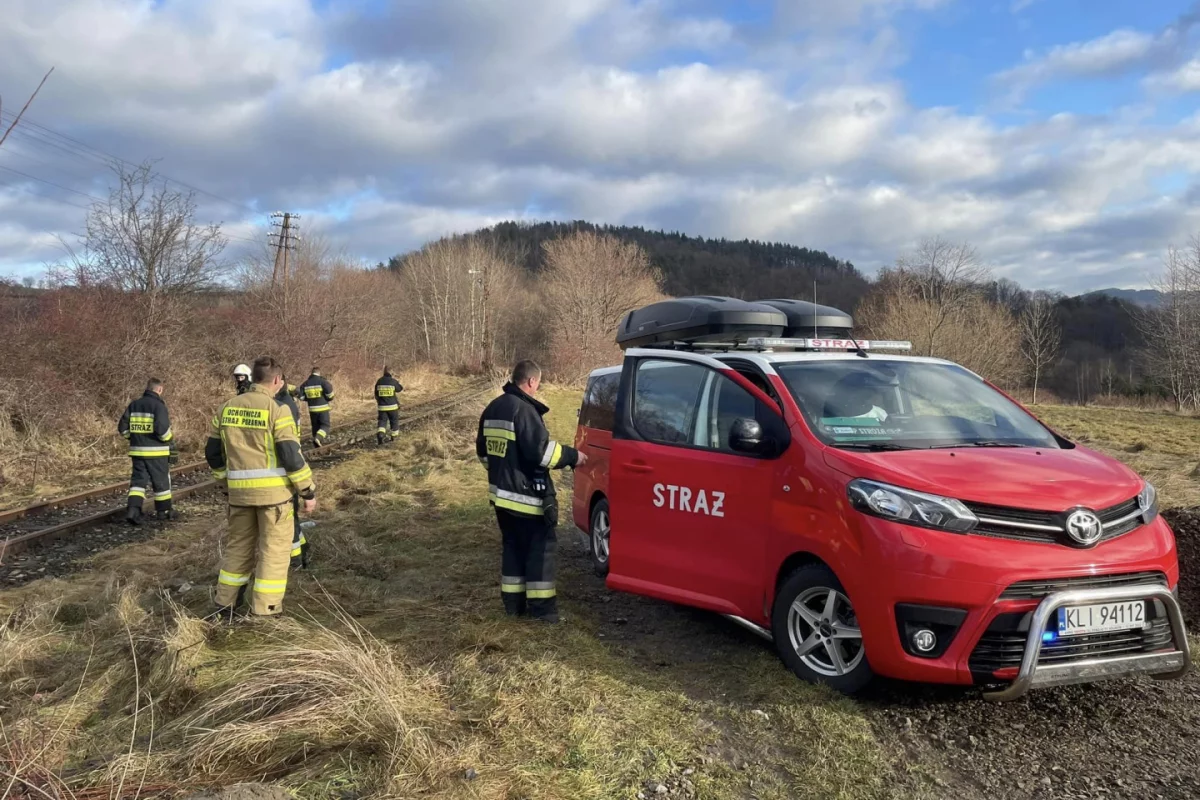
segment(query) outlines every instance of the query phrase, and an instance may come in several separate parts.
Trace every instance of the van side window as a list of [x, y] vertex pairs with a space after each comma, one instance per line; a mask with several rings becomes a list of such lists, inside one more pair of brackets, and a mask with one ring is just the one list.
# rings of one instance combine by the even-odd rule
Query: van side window
[[592, 377], [587, 385], [579, 418], [580, 425], [597, 430], [612, 431], [615, 419], [615, 405], [620, 382], [621, 372], [616, 372]]
[[700, 400], [710, 378], [712, 371], [699, 364], [685, 362], [648, 359], [638, 363], [635, 379], [632, 409], [633, 424], [638, 433], [647, 440], [663, 444], [692, 445], [696, 431], [696, 418]]
[[699, 422], [699, 433], [704, 445], [712, 449], [730, 453], [736, 452], [729, 446], [729, 438], [734, 422], [739, 418], [759, 419], [759, 403], [751, 394], [731, 380], [719, 374], [715, 374], [710, 384], [706, 402], [701, 404], [708, 412]]

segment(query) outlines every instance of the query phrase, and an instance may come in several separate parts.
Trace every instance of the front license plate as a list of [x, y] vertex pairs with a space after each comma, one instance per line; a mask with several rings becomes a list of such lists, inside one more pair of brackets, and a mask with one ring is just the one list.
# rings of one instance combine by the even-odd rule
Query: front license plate
[[1059, 608], [1058, 613], [1058, 636], [1081, 635], [1119, 630], [1140, 629], [1146, 626], [1145, 600], [1109, 603]]

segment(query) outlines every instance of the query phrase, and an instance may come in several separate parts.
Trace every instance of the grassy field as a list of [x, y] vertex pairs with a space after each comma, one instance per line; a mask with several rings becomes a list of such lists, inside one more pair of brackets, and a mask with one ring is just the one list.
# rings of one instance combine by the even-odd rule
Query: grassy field
[[[8, 482], [0, 481], [0, 508], [9, 508], [34, 502], [42, 498], [62, 496], [88, 487], [118, 482], [129, 477], [129, 458], [123, 454], [125, 443], [116, 433], [117, 420], [113, 418], [111, 426], [100, 426], [94, 431], [95, 441], [83, 442], [59, 439], [47, 444], [43, 458], [27, 457], [9, 465], [5, 471], [9, 478]], [[406, 389], [401, 397], [402, 406], [414, 404], [451, 391], [464, 383], [466, 379], [444, 375], [423, 366], [397, 375]], [[335, 384], [339, 390], [331, 417], [334, 427], [374, 415], [373, 385], [349, 386]], [[178, 441], [181, 463], [203, 460], [204, 440], [184, 437]], [[301, 401], [302, 435], [307, 442], [311, 436], [306, 406]], [[169, 392], [166, 397], [169, 409], [188, 400], [171, 396]], [[233, 395], [232, 386], [222, 386], [222, 398]]]
[[[952, 755], [925, 748], [918, 757], [905, 733], [880, 724], [869, 707], [794, 680], [765, 643], [714, 615], [607, 591], [564, 523], [560, 530], [560, 593], [565, 623], [555, 628], [505, 618], [499, 606], [499, 540], [472, 442], [479, 406], [403, 437], [392, 449], [361, 451], [317, 475], [321, 505], [314, 535], [314, 569], [290, 579], [286, 618], [221, 626], [204, 622], [225, 522], [218, 516], [193, 517], [157, 539], [97, 555], [89, 571], [0, 593], [0, 718], [0, 796], [92, 799], [168, 796], [182, 790], [260, 780], [285, 788], [298, 798], [479, 798], [544, 800], [654, 796], [660, 784], [670, 797], [779, 799], [977, 797], [970, 785], [956, 783]], [[1159, 484], [1168, 503], [1194, 503], [1189, 473], [1200, 436], [1194, 419], [1124, 410], [1041, 407], [1037, 413], [1063, 433], [1118, 456]], [[547, 388], [552, 434], [572, 440], [579, 391]]]
[[[89, 572], [0, 593], [0, 683], [10, 688], [0, 700], [0, 784], [37, 786], [28, 796], [95, 798], [166, 796], [177, 789], [261, 779], [288, 788], [297, 798], [634, 798], [663, 786], [675, 798], [875, 798], [924, 796], [928, 776], [907, 766], [900, 746], [879, 737], [854, 703], [794, 680], [762, 642], [718, 617], [642, 599], [609, 595], [569, 535], [562, 535], [559, 583], [565, 622], [556, 628], [505, 618], [499, 605], [499, 539], [472, 443], [477, 407], [449, 423], [425, 428], [387, 451], [367, 450], [318, 475], [321, 506], [314, 536], [315, 568], [289, 583], [286, 619], [216, 626], [198, 619], [208, 610], [223, 520], [194, 519], [155, 540], [100, 555]], [[572, 439], [578, 393], [552, 390], [550, 424], [558, 438]]]
[[1108, 454], [1124, 462], [1156, 486], [1164, 507], [1200, 507], [1200, 481], [1191, 475], [1200, 463], [1200, 418], [1161, 411], [1142, 411], [1138, 409], [1040, 405], [1032, 409], [1045, 423], [1076, 442]]

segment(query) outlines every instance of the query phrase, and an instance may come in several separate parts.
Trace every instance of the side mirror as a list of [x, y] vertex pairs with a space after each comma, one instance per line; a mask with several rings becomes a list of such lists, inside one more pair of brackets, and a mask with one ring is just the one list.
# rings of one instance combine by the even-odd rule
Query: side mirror
[[738, 418], [731, 427], [729, 437], [729, 447], [736, 452], [755, 454], [762, 454], [767, 448], [767, 444], [761, 424], [757, 420], [750, 418]]

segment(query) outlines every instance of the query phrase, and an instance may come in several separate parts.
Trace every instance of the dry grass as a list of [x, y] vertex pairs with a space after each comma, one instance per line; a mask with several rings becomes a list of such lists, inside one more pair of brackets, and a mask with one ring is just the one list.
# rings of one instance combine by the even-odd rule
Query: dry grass
[[[129, 462], [124, 453], [126, 443], [116, 433], [117, 418], [108, 419], [81, 411], [71, 414], [68, 430], [59, 428], [33, 436], [17, 434], [0, 415], [0, 506], [12, 507], [70, 493], [89, 486], [118, 481], [128, 478]], [[183, 461], [202, 460], [208, 424], [216, 404], [233, 395], [228, 382], [207, 381], [181, 395], [168, 389], [166, 396]], [[401, 398], [402, 408], [451, 391], [468, 382], [470, 378], [444, 375], [427, 365], [417, 365], [397, 375], [406, 389]], [[333, 418], [334, 426], [373, 417], [376, 405], [373, 398], [374, 376], [354, 382], [333, 376], [338, 392]], [[305, 407], [301, 404], [303, 437], [311, 434]], [[289, 378], [298, 383], [304, 376]]]
[[1119, 408], [1039, 405], [1032, 409], [1047, 424], [1073, 440], [1121, 460], [1156, 486], [1164, 507], [1191, 507], [1200, 505], [1200, 484], [1192, 474], [1200, 461], [1200, 418], [1165, 411]]
[[[313, 538], [315, 569], [290, 581], [287, 618], [218, 628], [198, 618], [208, 610], [220, 521], [195, 518], [166, 536], [103, 555], [96, 571], [0, 593], [0, 610], [26, 608], [13, 645], [0, 638], [0, 663], [22, 689], [0, 712], [5, 731], [22, 731], [25, 752], [37, 743], [34, 732], [55, 737], [38, 762], [41, 780], [60, 780], [57, 797], [146, 796], [164, 789], [268, 779], [312, 800], [344, 796], [557, 800], [634, 798], [647, 781], [671, 786], [673, 796], [716, 798], [870, 798], [922, 796], [894, 746], [880, 739], [854, 703], [796, 681], [768, 649], [715, 617], [651, 601], [625, 599], [648, 627], [642, 636], [614, 639], [613, 607], [564, 532], [560, 583], [565, 624], [555, 629], [511, 620], [501, 614], [498, 593], [498, 536], [472, 446], [477, 408], [403, 437], [392, 449], [363, 452], [319, 476], [323, 506]], [[579, 391], [547, 387], [552, 435], [571, 441]]]

